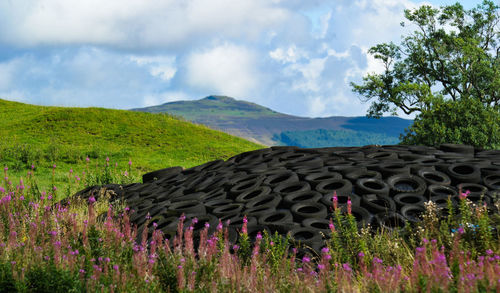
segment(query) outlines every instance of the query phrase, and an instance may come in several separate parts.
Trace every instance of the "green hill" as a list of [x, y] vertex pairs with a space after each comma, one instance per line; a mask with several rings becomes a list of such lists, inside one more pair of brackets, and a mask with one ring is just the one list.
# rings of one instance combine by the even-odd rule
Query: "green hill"
[[[110, 157], [111, 167], [118, 163], [118, 169], [127, 170], [129, 158], [133, 163], [133, 173], [137, 176], [145, 172], [162, 168], [179, 165], [188, 168], [211, 160], [228, 158], [238, 153], [263, 147], [263, 146], [215, 130], [178, 119], [166, 114], [157, 114], [97, 108], [71, 108], [38, 106], [0, 100], [0, 166], [9, 166], [9, 175], [24, 176], [32, 164], [36, 165], [36, 174], [52, 174], [46, 170], [57, 163], [56, 182], [67, 180], [69, 169], [77, 165], [85, 167], [85, 157], [90, 156], [90, 166], [95, 167], [96, 162], [104, 166], [106, 157]], [[52, 178], [40, 178], [43, 184], [47, 184]], [[38, 172], [44, 168], [46, 172]]]

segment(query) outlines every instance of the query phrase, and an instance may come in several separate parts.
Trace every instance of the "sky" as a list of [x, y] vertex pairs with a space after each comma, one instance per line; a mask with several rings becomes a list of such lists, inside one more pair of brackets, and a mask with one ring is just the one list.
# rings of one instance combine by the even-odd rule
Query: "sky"
[[[402, 36], [411, 32], [411, 27], [398, 25], [404, 20], [403, 13], [405, 9], [413, 9], [425, 4], [437, 6], [453, 4], [457, 1], [437, 0], [144, 0], [0, 0], [0, 98], [8, 100], [40, 105], [126, 109], [150, 106], [180, 100], [195, 100], [211, 95], [224, 95], [260, 104], [279, 112], [306, 117], [351, 116], [364, 116], [372, 102], [364, 103], [349, 87], [350, 82], [360, 83], [366, 73], [381, 72], [381, 65], [366, 53], [370, 47], [383, 42], [399, 42]], [[482, 1], [459, 1], [466, 9], [473, 8]], [[398, 112], [402, 118], [415, 118]]]

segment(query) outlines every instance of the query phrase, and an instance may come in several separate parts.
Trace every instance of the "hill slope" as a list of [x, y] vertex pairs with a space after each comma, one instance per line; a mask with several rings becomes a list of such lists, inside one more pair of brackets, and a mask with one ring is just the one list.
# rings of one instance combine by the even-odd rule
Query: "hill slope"
[[0, 100], [0, 165], [7, 165], [12, 170], [22, 172], [33, 163], [39, 168], [49, 168], [54, 162], [58, 162], [57, 170], [64, 170], [66, 176], [70, 166], [84, 162], [87, 155], [91, 157], [91, 164], [102, 161], [108, 156], [122, 167], [127, 166], [130, 157], [133, 161], [133, 166], [138, 168], [137, 172], [144, 172], [177, 165], [190, 167], [212, 160], [230, 157], [241, 152], [261, 148], [262, 146], [225, 133], [177, 119], [169, 115], [155, 114], [97, 108], [70, 108], [37, 106]]
[[[378, 134], [367, 140], [367, 144], [382, 144], [382, 141], [399, 141], [399, 135], [414, 121], [395, 117], [384, 117], [378, 119], [363, 117], [352, 117], [336, 116], [324, 118], [309, 118], [283, 114], [253, 103], [238, 100], [224, 96], [210, 96], [196, 101], [182, 101], [166, 103], [161, 105], [131, 110], [155, 113], [167, 113], [182, 117], [193, 122], [206, 125], [214, 129], [218, 129], [265, 145], [286, 144], [294, 140], [294, 136], [304, 137], [304, 131], [309, 132], [307, 136], [313, 140], [322, 140], [321, 145], [338, 146], [336, 140], [324, 140], [324, 137], [313, 137], [319, 128], [330, 131], [343, 131], [350, 130], [352, 135], [360, 136], [367, 132]], [[280, 140], [284, 131], [289, 140]], [[313, 142], [309, 145], [302, 145], [302, 147], [313, 147], [317, 142]]]

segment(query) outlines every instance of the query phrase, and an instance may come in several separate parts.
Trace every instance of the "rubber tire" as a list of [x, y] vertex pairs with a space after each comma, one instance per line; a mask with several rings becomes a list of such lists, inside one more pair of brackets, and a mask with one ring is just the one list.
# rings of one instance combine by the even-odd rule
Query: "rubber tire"
[[426, 182], [421, 178], [417, 176], [413, 175], [401, 174], [391, 176], [387, 179], [387, 183], [390, 188], [390, 195], [394, 196], [399, 193], [414, 193], [419, 195], [423, 195], [427, 187]]
[[311, 190], [309, 183], [302, 181], [298, 181], [296, 182], [286, 182], [274, 187], [273, 192], [277, 194], [284, 195], [292, 193], [307, 191]]
[[421, 214], [422, 216], [425, 212], [425, 208], [423, 205], [415, 204], [406, 204], [408, 205], [403, 205], [400, 210], [401, 215], [407, 219], [410, 223], [418, 223], [422, 221]]
[[394, 202], [395, 202], [398, 209], [400, 209], [404, 206], [411, 205], [418, 205], [423, 206], [425, 202], [429, 201], [422, 195], [418, 195], [413, 193], [400, 193], [393, 197]]
[[302, 203], [297, 203], [292, 206], [290, 210], [293, 216], [295, 222], [300, 222], [308, 218], [326, 218], [328, 214], [326, 206], [320, 203], [308, 202]]
[[334, 172], [323, 172], [319, 173], [316, 173], [305, 176], [304, 180], [306, 180], [310, 184], [312, 188], [316, 188], [316, 186], [320, 183], [325, 180], [336, 179], [342, 179], [342, 175], [340, 173]]
[[245, 209], [249, 209], [257, 207], [267, 207], [276, 208], [280, 203], [282, 199], [282, 197], [278, 195], [274, 194], [268, 194], [270, 195], [265, 195], [257, 197], [250, 201], [245, 204]]
[[185, 214], [186, 215], [190, 214], [197, 215], [202, 215], [206, 214], [206, 207], [200, 201], [192, 200], [189, 200], [185, 201], [180, 201], [172, 204], [168, 206], [167, 211], [167, 215], [170, 216], [181, 216], [181, 214]]
[[365, 208], [368, 211], [373, 214], [377, 214], [381, 212], [394, 211], [396, 210], [396, 205], [394, 201], [390, 198], [385, 196], [381, 196], [376, 194], [366, 194], [368, 195], [363, 195], [361, 198], [361, 207]]
[[303, 227], [313, 230], [316, 230], [326, 238], [329, 239], [331, 236], [331, 231], [329, 227], [330, 221], [326, 219], [310, 218], [306, 218], [308, 219], [304, 219], [301, 223]]
[[284, 197], [282, 203], [283, 207], [288, 208], [289, 208], [293, 205], [300, 202], [318, 202], [323, 196], [323, 195], [316, 191], [305, 191], [301, 192], [298, 192], [289, 194]]
[[[339, 208], [344, 207], [342, 206], [347, 206], [348, 199], [351, 199], [351, 206], [359, 207], [361, 202], [361, 197], [354, 193], [352, 193], [348, 195], [342, 194], [337, 194], [337, 203]], [[333, 208], [333, 198], [334, 194], [330, 193], [323, 196], [320, 202], [326, 206], [330, 210], [334, 209]]]
[[441, 185], [429, 185], [427, 189], [427, 199], [431, 200], [436, 197], [444, 195], [447, 197], [447, 196], [451, 196], [453, 198], [457, 198], [458, 196], [458, 192], [455, 188], [451, 186]]
[[465, 163], [454, 163], [447, 167], [446, 172], [452, 180], [452, 185], [457, 185], [461, 183], [481, 183], [481, 174], [480, 169], [476, 166], [471, 164]]
[[249, 202], [250, 201], [259, 196], [269, 195], [271, 192], [271, 188], [267, 186], [260, 186], [250, 190], [246, 191], [237, 196], [235, 199], [236, 202], [245, 203]]
[[500, 174], [492, 174], [484, 177], [483, 180], [484, 185], [489, 189], [493, 191], [500, 191]]
[[435, 184], [438, 185], [449, 185], [451, 184], [451, 180], [449, 176], [445, 173], [439, 171], [423, 168], [418, 171], [417, 174], [420, 177], [429, 185]]
[[315, 190], [323, 194], [333, 194], [334, 190], [335, 192], [336, 190], [337, 196], [342, 195], [349, 195], [353, 192], [353, 187], [351, 182], [345, 179], [332, 179], [330, 180], [326, 180], [322, 182], [316, 186]]
[[286, 183], [298, 182], [300, 180], [299, 179], [296, 173], [289, 171], [284, 171], [286, 172], [281, 172], [277, 174], [272, 175], [268, 177], [264, 180], [263, 184], [270, 186], [273, 188], [281, 184]]
[[390, 189], [389, 185], [380, 179], [374, 178], [361, 178], [356, 181], [355, 188], [356, 193], [360, 195], [369, 194], [377, 194], [383, 196], [388, 196], [390, 191]]

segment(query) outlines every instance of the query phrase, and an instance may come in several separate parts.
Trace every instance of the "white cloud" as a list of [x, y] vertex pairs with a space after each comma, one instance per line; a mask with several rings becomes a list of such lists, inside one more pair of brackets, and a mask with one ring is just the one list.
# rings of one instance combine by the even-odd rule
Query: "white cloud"
[[131, 56], [130, 60], [135, 62], [141, 66], [149, 66], [149, 71], [152, 76], [157, 77], [166, 82], [169, 82], [175, 75], [177, 71], [176, 64], [176, 58], [167, 56], [156, 56], [152, 57], [146, 56]]
[[238, 97], [246, 97], [251, 96], [253, 89], [258, 86], [258, 73], [255, 67], [256, 63], [256, 57], [253, 52], [244, 47], [226, 43], [206, 50], [194, 52], [187, 57], [186, 68], [187, 71], [186, 82], [189, 86], [200, 89], [205, 90], [205, 92], [213, 92]]
[[170, 0], [111, 0], [107, 1], [93, 0], [82, 1], [78, 0], [17, 0], [0, 2], [0, 25], [3, 29], [0, 33], [0, 40], [11, 44], [32, 46], [48, 44], [79, 44], [108, 45], [126, 48], [174, 47], [189, 44], [201, 38], [206, 40], [223, 32], [228, 37], [242, 37], [257, 40], [261, 34], [270, 27], [278, 25], [289, 17], [289, 11], [265, 0], [213, 0], [209, 1], [203, 0], [180, 1]]

